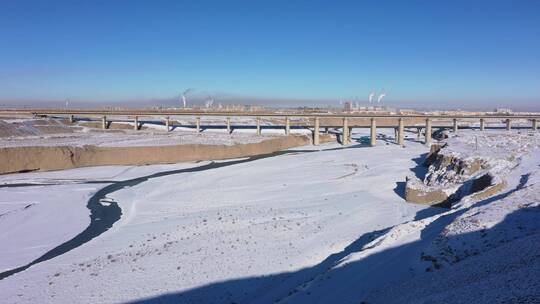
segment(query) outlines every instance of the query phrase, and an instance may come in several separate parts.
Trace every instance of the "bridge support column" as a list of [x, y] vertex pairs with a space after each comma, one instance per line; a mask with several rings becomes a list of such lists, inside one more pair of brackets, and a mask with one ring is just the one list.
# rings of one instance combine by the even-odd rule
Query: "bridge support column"
[[511, 121], [510, 119], [506, 119], [506, 130], [509, 131], [511, 130], [512, 124], [511, 126]]
[[75, 122], [75, 118], [74, 115], [70, 115], [69, 117], [69, 121], [70, 123], [74, 123]]
[[432, 138], [432, 123], [430, 118], [427, 118], [426, 120], [425, 137], [425, 144], [429, 146], [431, 144]]
[[200, 117], [196, 117], [196, 132], [201, 132], [201, 127], [200, 123], [201, 119]]
[[285, 132], [287, 136], [290, 135], [290, 119], [291, 118], [287, 117], [285, 119]]
[[376, 124], [376, 120], [375, 118], [371, 118], [370, 136], [370, 145], [373, 147], [377, 145], [377, 141]]
[[320, 133], [319, 135], [320, 129], [320, 124], [319, 117], [315, 117], [314, 125], [313, 142], [314, 145], [317, 146], [320, 144], [320, 137], [319, 139]]
[[480, 131], [484, 131], [485, 129], [485, 122], [484, 118], [481, 118], [480, 121]]
[[257, 117], [256, 120], [256, 133], [257, 135], [261, 135], [260, 117]]
[[168, 116], [165, 120], [165, 123], [167, 132], [171, 131], [170, 130], [170, 120]]
[[343, 124], [342, 141], [342, 145], [347, 145], [348, 143], [349, 138], [349, 134], [348, 120], [347, 118], [343, 118]]
[[453, 132], [456, 133], [458, 132], [458, 123], [457, 119], [453, 119]]
[[102, 119], [102, 129], [108, 129], [108, 124], [106, 116], [103, 116]]
[[230, 117], [227, 117], [226, 119], [226, 123], [227, 131], [229, 134], [232, 132], [230, 120]]
[[139, 127], [138, 116], [135, 116], [134, 119], [134, 130], [139, 130]]
[[537, 130], [537, 119], [533, 119], [532, 122], [532, 130], [535, 131]]
[[399, 118], [398, 142], [399, 145], [403, 147], [404, 147], [404, 122], [403, 118]]

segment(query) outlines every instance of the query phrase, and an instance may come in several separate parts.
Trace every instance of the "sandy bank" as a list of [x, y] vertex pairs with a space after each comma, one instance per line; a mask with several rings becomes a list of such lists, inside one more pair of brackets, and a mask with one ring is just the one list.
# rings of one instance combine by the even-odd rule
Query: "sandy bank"
[[256, 143], [251, 143], [231, 145], [210, 145], [192, 144], [167, 146], [125, 147], [107, 147], [85, 146], [81, 147], [65, 146], [15, 147], [7, 148], [0, 148], [0, 174], [39, 170], [43, 171], [58, 170], [90, 166], [115, 165], [139, 165], [172, 163], [205, 160], [212, 160], [237, 158], [265, 154], [290, 148], [310, 144], [310, 138], [306, 136], [289, 136], [273, 138]]

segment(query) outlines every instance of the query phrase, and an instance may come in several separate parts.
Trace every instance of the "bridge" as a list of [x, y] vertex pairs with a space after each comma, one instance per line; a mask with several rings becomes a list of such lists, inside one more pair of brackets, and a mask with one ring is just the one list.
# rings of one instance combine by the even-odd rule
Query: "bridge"
[[175, 117], [190, 117], [195, 119], [194, 127], [197, 132], [201, 132], [203, 119], [216, 118], [224, 120], [226, 129], [230, 133], [234, 127], [231, 123], [231, 118], [241, 117], [256, 118], [256, 134], [261, 134], [261, 119], [272, 119], [273, 125], [282, 125], [286, 135], [290, 135], [292, 126], [312, 128], [313, 132], [313, 145], [320, 145], [320, 128], [341, 128], [341, 142], [344, 146], [350, 143], [351, 128], [370, 128], [370, 145], [375, 147], [377, 139], [377, 128], [394, 128], [397, 144], [403, 146], [405, 128], [416, 129], [419, 138], [424, 129], [424, 144], [431, 145], [433, 128], [451, 128], [454, 132], [458, 132], [460, 122], [479, 122], [479, 128], [482, 132], [487, 128], [488, 121], [502, 123], [506, 130], [512, 130], [512, 121], [527, 121], [531, 130], [536, 131], [540, 114], [464, 114], [460, 115], [440, 114], [396, 114], [371, 112], [361, 113], [316, 113], [294, 112], [237, 112], [193, 110], [111, 110], [86, 109], [9, 109], [0, 111], [0, 115], [7, 115], [11, 116], [26, 115], [37, 117], [64, 117], [73, 122], [81, 118], [101, 120], [103, 129], [107, 129], [110, 122], [115, 120], [122, 121], [133, 121], [135, 131], [140, 129], [140, 118], [149, 117], [163, 120], [168, 131], [173, 125]]

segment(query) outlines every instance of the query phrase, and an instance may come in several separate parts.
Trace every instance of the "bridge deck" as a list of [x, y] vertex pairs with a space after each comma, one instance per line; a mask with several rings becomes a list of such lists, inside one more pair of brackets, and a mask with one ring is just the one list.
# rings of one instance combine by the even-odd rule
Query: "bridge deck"
[[399, 114], [377, 113], [314, 113], [282, 112], [238, 112], [216, 111], [166, 110], [105, 110], [83, 109], [7, 109], [5, 110], [0, 110], [0, 115], [18, 114], [19, 115], [74, 115], [107, 116], [138, 116], [142, 117], [147, 116], [212, 116], [235, 117], [298, 117], [313, 118], [317, 117], [324, 118], [415, 118], [448, 119], [478, 119], [482, 118], [487, 119], [540, 119], [540, 114], [484, 114], [480, 115], [472, 114]]

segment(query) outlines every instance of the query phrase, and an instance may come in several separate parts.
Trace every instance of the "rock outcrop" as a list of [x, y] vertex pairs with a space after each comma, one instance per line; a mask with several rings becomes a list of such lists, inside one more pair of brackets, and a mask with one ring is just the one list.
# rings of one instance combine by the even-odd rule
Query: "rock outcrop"
[[484, 199], [499, 192], [507, 185], [504, 181], [497, 177], [496, 173], [490, 172], [500, 170], [511, 165], [510, 161], [506, 160], [500, 160], [496, 163], [498, 167], [494, 168], [493, 162], [489, 159], [478, 156], [470, 157], [465, 157], [451, 151], [445, 151], [445, 146], [433, 145], [430, 152], [426, 158], [424, 165], [429, 167], [428, 171], [422, 181], [416, 177], [407, 177], [405, 189], [405, 199], [409, 202], [428, 205], [450, 207], [452, 203], [457, 201], [462, 197], [466, 195], [475, 195], [475, 199]]
[[415, 203], [419, 204], [432, 205], [444, 205], [448, 201], [449, 195], [443, 190], [439, 188], [426, 186], [421, 180], [415, 177], [407, 177], [406, 181], [405, 196], [406, 201]]

